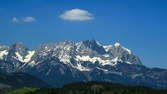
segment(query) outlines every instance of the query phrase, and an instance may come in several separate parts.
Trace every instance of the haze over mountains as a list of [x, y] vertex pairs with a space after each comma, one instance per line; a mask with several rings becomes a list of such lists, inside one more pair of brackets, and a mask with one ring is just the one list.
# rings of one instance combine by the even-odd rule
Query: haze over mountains
[[77, 43], [72, 41], [67, 41], [56, 43], [46, 43], [41, 45], [32, 51], [30, 51], [27, 47], [20, 43], [16, 43], [10, 46], [0, 46], [0, 71], [4, 73], [10, 73], [21, 72], [33, 75], [43, 80], [49, 84], [53, 86], [61, 86], [72, 82], [83, 81], [106, 81], [119, 83], [131, 85], [142, 85], [149, 86], [155, 88], [167, 89], [167, 70], [158, 68], [149, 68], [143, 65], [138, 56], [128, 49], [123, 46], [119, 43], [116, 43], [112, 45], [101, 45], [98, 41], [92, 40], [82, 41]]

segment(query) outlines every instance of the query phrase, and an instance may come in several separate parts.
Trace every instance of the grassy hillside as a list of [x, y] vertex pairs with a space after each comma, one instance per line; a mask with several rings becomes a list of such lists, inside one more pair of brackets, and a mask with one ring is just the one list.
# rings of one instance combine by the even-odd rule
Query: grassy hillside
[[29, 92], [35, 92], [33, 91], [37, 90], [37, 88], [20, 88], [22, 89], [18, 89], [5, 93], [6, 94], [25, 94]]
[[12, 86], [8, 86], [10, 85], [0, 83], [0, 89], [12, 88], [10, 87]]
[[[166, 94], [167, 94], [167, 90], [157, 90], [146, 87], [140, 86], [126, 86], [118, 84], [109, 83], [105, 82], [77, 82], [79, 83], [74, 83], [63, 86], [65, 87], [59, 88], [46, 88], [34, 89], [30, 89], [30, 92], [28, 91], [29, 89], [28, 90], [22, 89], [12, 91], [8, 93], [5, 94]], [[18, 91], [20, 92], [15, 92]], [[26, 93], [25, 92], [26, 90]]]

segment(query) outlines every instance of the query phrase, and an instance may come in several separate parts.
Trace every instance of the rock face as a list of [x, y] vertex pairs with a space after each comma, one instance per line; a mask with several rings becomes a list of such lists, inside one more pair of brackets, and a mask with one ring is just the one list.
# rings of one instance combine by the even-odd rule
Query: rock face
[[7, 73], [20, 72], [28, 73], [32, 75], [36, 76], [42, 79], [50, 84], [54, 86], [61, 86], [68, 83], [79, 81], [109, 81], [119, 83], [134, 85], [143, 85], [150, 86], [156, 88], [167, 88], [167, 70], [155, 68], [151, 69], [142, 65], [140, 59], [133, 52], [128, 49], [124, 47], [119, 43], [115, 43], [114, 45], [110, 45], [104, 46], [98, 42], [94, 40], [87, 40], [77, 43], [72, 41], [68, 41], [56, 43], [49, 43], [43, 44], [38, 47], [33, 51], [28, 50], [23, 44], [17, 43], [11, 46], [0, 46], [0, 70]]

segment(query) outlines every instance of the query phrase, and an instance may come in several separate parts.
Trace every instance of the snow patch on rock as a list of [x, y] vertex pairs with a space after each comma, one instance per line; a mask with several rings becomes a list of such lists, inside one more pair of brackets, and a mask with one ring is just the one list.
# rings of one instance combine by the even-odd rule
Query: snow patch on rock
[[113, 66], [117, 64], [117, 62], [121, 61], [121, 60], [117, 58], [119, 57], [117, 57], [113, 59], [109, 59], [105, 60], [99, 57], [92, 57], [92, 58], [89, 56], [76, 56], [76, 61], [88, 61], [93, 63], [98, 62], [102, 65], [104, 66], [105, 65], [112, 65]]
[[112, 45], [107, 45], [109, 46], [103, 46], [103, 47], [107, 53], [112, 47]]
[[28, 55], [24, 57], [22, 56], [17, 52], [15, 53], [18, 60], [22, 62], [29, 62], [30, 61], [32, 56], [34, 55], [35, 51], [28, 51]]
[[73, 67], [81, 71], [92, 71], [90, 69], [85, 67], [80, 64], [82, 63], [77, 63], [77, 66]]
[[1, 60], [5, 57], [4, 56], [8, 55], [8, 51], [6, 50], [2, 50], [4, 51], [0, 51], [0, 58]]
[[28, 51], [28, 55], [24, 57], [26, 58], [22, 61], [26, 62], [29, 62], [34, 54], [35, 54], [35, 51]]

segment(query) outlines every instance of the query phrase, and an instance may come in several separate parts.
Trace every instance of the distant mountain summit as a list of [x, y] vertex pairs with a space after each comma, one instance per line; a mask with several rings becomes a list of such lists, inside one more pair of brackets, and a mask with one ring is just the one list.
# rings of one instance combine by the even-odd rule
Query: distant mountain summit
[[105, 46], [94, 40], [85, 40], [87, 41], [75, 42], [71, 41], [67, 41], [56, 43], [48, 43], [42, 44], [34, 50], [30, 51], [27, 47], [20, 43], [17, 43], [10, 46], [0, 46], [0, 70], [4, 72], [10, 73], [17, 72], [22, 72], [30, 74], [38, 77], [45, 81], [54, 86], [61, 86], [68, 83], [79, 81], [107, 81], [126, 84], [131, 85], [143, 85], [150, 86], [156, 88], [167, 88], [167, 70], [155, 68], [151, 69], [143, 65], [140, 60], [138, 56], [136, 55], [130, 50], [126, 48], [119, 43], [115, 43], [114, 45], [105, 45]]

